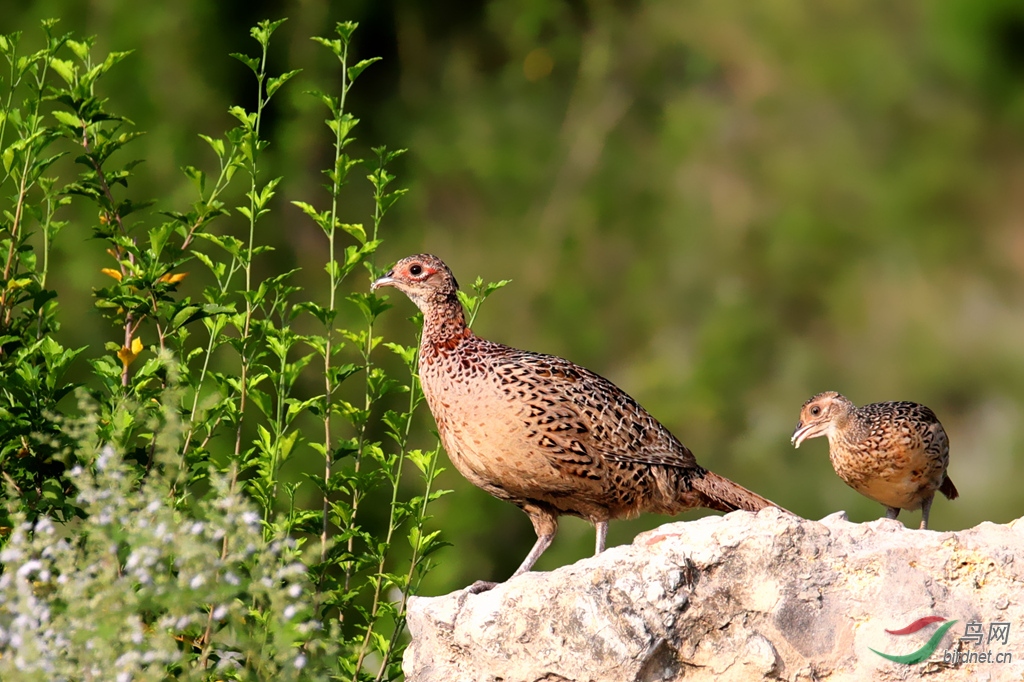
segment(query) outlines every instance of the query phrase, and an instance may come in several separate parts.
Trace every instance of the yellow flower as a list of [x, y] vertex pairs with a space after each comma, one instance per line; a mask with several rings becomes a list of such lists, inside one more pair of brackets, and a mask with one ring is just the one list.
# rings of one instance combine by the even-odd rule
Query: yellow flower
[[122, 279], [122, 274], [117, 270], [112, 269], [108, 268], [101, 268], [101, 272], [115, 279], [120, 282]]
[[171, 284], [176, 284], [181, 281], [187, 277], [189, 273], [185, 272], [186, 273], [168, 273], [160, 277], [157, 281]]
[[131, 348], [124, 346], [117, 352], [117, 357], [122, 361], [124, 369], [127, 370], [128, 366], [136, 359], [143, 349], [143, 344], [140, 339], [136, 337], [131, 342]]

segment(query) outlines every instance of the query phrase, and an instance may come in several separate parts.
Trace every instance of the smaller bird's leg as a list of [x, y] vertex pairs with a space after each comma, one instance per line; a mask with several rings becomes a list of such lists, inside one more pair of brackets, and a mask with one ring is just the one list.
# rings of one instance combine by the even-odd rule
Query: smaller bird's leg
[[900, 508], [896, 507], [887, 507], [887, 510], [885, 518], [890, 519], [897, 519], [900, 512]]
[[921, 523], [918, 529], [927, 529], [930, 510], [933, 501], [934, 495], [930, 495], [922, 501], [922, 507], [921, 505], [922, 515]]
[[595, 556], [599, 554], [605, 550], [608, 525], [608, 521], [608, 520], [595, 522], [596, 539], [595, 548]]

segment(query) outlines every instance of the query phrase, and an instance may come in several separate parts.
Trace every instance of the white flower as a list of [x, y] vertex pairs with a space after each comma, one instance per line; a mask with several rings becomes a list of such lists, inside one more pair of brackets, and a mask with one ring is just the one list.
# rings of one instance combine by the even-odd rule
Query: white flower
[[106, 469], [110, 463], [110, 460], [115, 458], [116, 454], [114, 450], [110, 445], [105, 445], [96, 460], [96, 466], [98, 471], [102, 471]]
[[42, 569], [43, 565], [41, 561], [37, 560], [30, 560], [17, 569], [16, 574], [19, 579], [26, 579], [28, 575]]
[[18, 550], [9, 546], [0, 552], [0, 563], [7, 565], [15, 563], [22, 558], [22, 553]]

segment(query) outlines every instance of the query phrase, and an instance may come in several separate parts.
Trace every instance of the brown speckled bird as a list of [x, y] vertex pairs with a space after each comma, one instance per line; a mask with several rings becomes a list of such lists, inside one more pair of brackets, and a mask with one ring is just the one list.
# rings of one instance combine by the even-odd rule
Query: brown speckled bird
[[[457, 297], [457, 282], [449, 269], [437, 256], [422, 254], [401, 259], [392, 270], [372, 284], [373, 289], [391, 285], [406, 294], [424, 314], [423, 331], [419, 354], [419, 370], [422, 387], [444, 446], [457, 470], [474, 485], [521, 508], [532, 521], [538, 540], [512, 577], [528, 572], [554, 538], [559, 515], [581, 516], [596, 526], [596, 554], [604, 550], [608, 520], [650, 512], [672, 514], [700, 506], [722, 511], [744, 510], [757, 511], [773, 503], [699, 466], [691, 452], [633, 399], [605, 378], [559, 357], [519, 350], [476, 337], [466, 324], [463, 308]], [[475, 593], [494, 586], [481, 580], [469, 588]]]
[[886, 517], [896, 519], [901, 509], [922, 511], [921, 529], [927, 529], [930, 508], [936, 491], [942, 492], [950, 501], [958, 497], [958, 492], [947, 474], [949, 447], [947, 435], [934, 413], [928, 407], [912, 402], [883, 402], [857, 407], [840, 393], [829, 391], [814, 396], [804, 404], [791, 440], [797, 449], [804, 440], [824, 435], [828, 438], [831, 463], [840, 478], [855, 490], [887, 507]]

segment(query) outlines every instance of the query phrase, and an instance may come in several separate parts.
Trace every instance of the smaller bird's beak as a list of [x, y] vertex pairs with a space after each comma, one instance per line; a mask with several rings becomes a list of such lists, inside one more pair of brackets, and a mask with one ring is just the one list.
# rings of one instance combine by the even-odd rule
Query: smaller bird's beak
[[812, 425], [805, 426], [802, 421], [798, 421], [795, 429], [791, 437], [791, 442], [797, 450], [803, 441], [807, 438]]
[[378, 288], [386, 286], [393, 286], [395, 282], [394, 278], [393, 280], [394, 270], [387, 272], [387, 274], [376, 280], [371, 285], [371, 291], [376, 291]]

